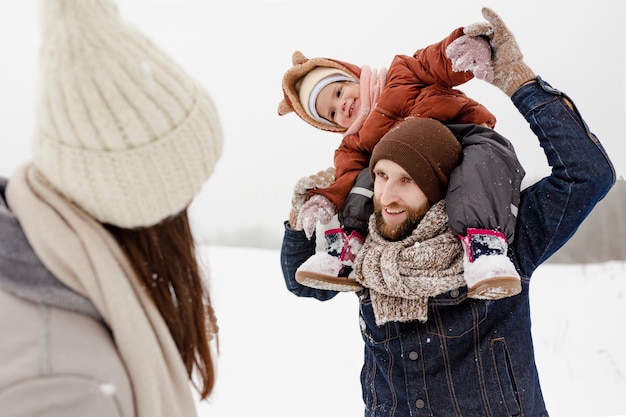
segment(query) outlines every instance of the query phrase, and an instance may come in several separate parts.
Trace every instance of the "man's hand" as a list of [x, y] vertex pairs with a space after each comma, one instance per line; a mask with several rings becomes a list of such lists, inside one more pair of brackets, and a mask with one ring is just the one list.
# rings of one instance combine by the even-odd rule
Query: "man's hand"
[[482, 14], [489, 23], [478, 23], [472, 24], [464, 28], [464, 33], [471, 36], [487, 36], [490, 40], [490, 44], [492, 51], [492, 63], [494, 74], [492, 84], [498, 87], [510, 97], [520, 86], [536, 77], [535, 73], [524, 63], [523, 56], [513, 35], [508, 29], [504, 23], [494, 11], [486, 7], [482, 9]]

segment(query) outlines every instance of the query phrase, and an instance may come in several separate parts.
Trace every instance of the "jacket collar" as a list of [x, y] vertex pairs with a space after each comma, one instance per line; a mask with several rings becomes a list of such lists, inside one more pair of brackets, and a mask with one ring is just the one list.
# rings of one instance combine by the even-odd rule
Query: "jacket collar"
[[16, 295], [36, 303], [41, 303], [61, 308], [90, 316], [96, 319], [100, 319], [100, 315], [91, 302], [62, 283], [44, 266], [32, 248], [23, 232], [17, 219], [8, 207], [5, 197], [5, 192], [8, 180], [0, 176], [0, 289]]

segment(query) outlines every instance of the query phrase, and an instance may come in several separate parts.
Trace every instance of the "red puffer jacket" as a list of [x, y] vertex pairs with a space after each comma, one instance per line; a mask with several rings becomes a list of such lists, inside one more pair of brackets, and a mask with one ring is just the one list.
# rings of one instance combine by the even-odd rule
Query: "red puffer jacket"
[[[463, 34], [463, 28], [456, 28], [445, 40], [414, 52], [413, 56], [399, 55], [395, 56], [388, 70], [387, 81], [375, 107], [363, 125], [359, 132], [344, 137], [334, 156], [336, 175], [335, 181], [329, 188], [310, 190], [308, 197], [314, 194], [320, 194], [332, 201], [338, 211], [341, 207], [359, 172], [368, 166], [373, 148], [387, 131], [399, 122], [409, 117], [429, 117], [445, 123], [464, 123], [485, 124], [492, 129], [495, 125], [495, 116], [482, 105], [454, 87], [471, 80], [474, 75], [470, 72], [454, 72], [445, 52], [448, 45]], [[349, 68], [353, 64], [341, 63]]]

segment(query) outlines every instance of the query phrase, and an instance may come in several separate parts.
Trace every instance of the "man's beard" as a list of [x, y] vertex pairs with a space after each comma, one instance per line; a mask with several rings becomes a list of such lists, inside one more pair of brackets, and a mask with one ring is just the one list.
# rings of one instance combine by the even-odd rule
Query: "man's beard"
[[401, 224], [392, 226], [385, 223], [382, 214], [382, 206], [379, 200], [375, 198], [374, 201], [374, 212], [377, 231], [381, 236], [390, 241], [398, 241], [410, 236], [429, 209], [429, 204], [427, 203], [422, 206], [415, 208], [406, 207], [395, 203], [387, 207], [390, 209], [404, 209], [408, 217]]

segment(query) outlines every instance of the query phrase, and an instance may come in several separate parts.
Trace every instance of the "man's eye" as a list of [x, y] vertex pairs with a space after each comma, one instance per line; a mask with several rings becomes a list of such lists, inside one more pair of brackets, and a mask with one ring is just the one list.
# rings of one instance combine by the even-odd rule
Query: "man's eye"
[[406, 177], [404, 178], [404, 182], [408, 183], [412, 183], [415, 181], [412, 178]]

